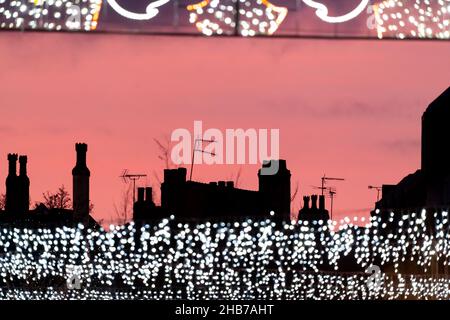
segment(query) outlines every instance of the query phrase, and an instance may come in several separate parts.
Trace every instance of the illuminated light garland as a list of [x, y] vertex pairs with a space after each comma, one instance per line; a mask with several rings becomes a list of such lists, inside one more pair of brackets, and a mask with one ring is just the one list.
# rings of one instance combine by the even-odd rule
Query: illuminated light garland
[[265, 299], [304, 300], [367, 300], [382, 299], [387, 300], [416, 298], [421, 299], [432, 299], [449, 300], [450, 279], [438, 279], [431, 277], [424, 277], [412, 275], [400, 275], [395, 278], [383, 278], [383, 287], [376, 291], [370, 290], [365, 286], [366, 277], [357, 275], [299, 274], [294, 275], [290, 288], [279, 283], [276, 290], [271, 290], [266, 286], [262, 286], [255, 294], [241, 290], [246, 284], [235, 285], [230, 280], [220, 289], [210, 289], [200, 283], [195, 283], [194, 288], [184, 291], [176, 288], [170, 289], [162, 289], [152, 288], [131, 290], [114, 288], [105, 288], [101, 290], [93, 288], [85, 288], [81, 290], [66, 290], [49, 287], [45, 290], [35, 290], [24, 288], [0, 288], [0, 300], [63, 300], [72, 299], [83, 300], [87, 299], [94, 300], [150, 300], [161, 299], [170, 300], [177, 299], [200, 300], [223, 299], [236, 300]]
[[357, 7], [350, 12], [346, 14], [341, 16], [337, 16], [333, 17], [328, 15], [328, 7], [323, 4], [316, 1], [310, 0], [303, 0], [304, 3], [312, 8], [316, 9], [316, 16], [320, 18], [323, 21], [329, 23], [341, 23], [349, 21], [355, 18], [361, 14], [368, 6], [371, 0], [362, 0]]
[[[0, 299], [250, 299], [450, 299], [450, 279], [442, 275], [401, 275], [402, 264], [409, 263], [429, 272], [434, 262], [448, 267], [450, 260], [449, 212], [430, 213], [422, 212], [399, 216], [391, 213], [385, 218], [373, 217], [364, 228], [349, 224], [338, 226], [336, 222], [306, 221], [278, 224], [269, 220], [255, 221], [250, 219], [233, 223], [217, 222], [188, 223], [165, 219], [152, 225], [137, 226], [133, 223], [123, 226], [111, 226], [110, 231], [87, 229], [83, 226], [32, 229], [0, 226]], [[363, 269], [371, 265], [394, 266], [394, 274], [381, 274], [382, 286], [375, 291], [367, 285], [368, 275], [363, 273], [339, 273], [340, 259], [349, 256]], [[75, 271], [80, 278], [81, 290], [67, 290], [64, 282]], [[325, 264], [335, 268], [335, 272], [321, 270]], [[52, 284], [51, 279], [60, 279], [59, 285]]]
[[170, 2], [170, 0], [160, 0], [152, 2], [146, 7], [146, 13], [137, 13], [129, 11], [124, 8], [118, 4], [116, 0], [107, 0], [108, 4], [120, 15], [129, 19], [136, 20], [149, 20], [157, 16], [159, 12], [158, 8]]
[[102, 4], [102, 0], [81, 0], [77, 2], [73, 0], [35, 0], [31, 2], [26, 0], [19, 0], [9, 1], [6, 5], [5, 0], [0, 0], [0, 29], [30, 29], [53, 30], [59, 31], [62, 30], [78, 30], [91, 31], [97, 28], [100, 10]]
[[408, 2], [403, 0], [387, 0], [374, 5], [375, 20], [376, 24], [378, 37], [383, 38], [387, 35], [401, 39], [410, 38], [425, 38], [450, 39], [450, 0], [438, 0], [434, 1], [422, 0], [417, 0]]
[[[249, 0], [233, 0], [231, 4], [224, 4], [225, 1], [219, 0], [204, 0], [198, 3], [188, 5], [186, 9], [190, 12], [189, 19], [190, 23], [194, 24], [199, 31], [208, 36], [225, 34], [233, 32], [237, 30], [241, 36], [270, 35], [274, 34], [286, 17], [288, 12], [287, 8], [274, 5], [267, 0], [256, 0], [256, 4], [264, 8], [255, 7]], [[236, 2], [239, 1], [239, 12], [236, 12]], [[236, 26], [236, 16], [239, 15], [238, 24], [240, 25]], [[200, 18], [206, 14], [213, 16], [211, 17]]]

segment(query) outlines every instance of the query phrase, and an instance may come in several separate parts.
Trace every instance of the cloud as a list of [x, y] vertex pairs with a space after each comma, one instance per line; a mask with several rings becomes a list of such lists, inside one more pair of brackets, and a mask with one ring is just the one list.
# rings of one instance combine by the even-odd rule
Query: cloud
[[421, 144], [421, 140], [419, 139], [396, 139], [394, 140], [384, 141], [381, 146], [389, 152], [394, 152], [404, 154], [417, 154], [420, 152]]

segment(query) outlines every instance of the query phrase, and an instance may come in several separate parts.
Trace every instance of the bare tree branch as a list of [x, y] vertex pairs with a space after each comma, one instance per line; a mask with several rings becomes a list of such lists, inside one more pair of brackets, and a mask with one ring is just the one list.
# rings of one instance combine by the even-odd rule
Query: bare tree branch
[[124, 191], [123, 189], [121, 200], [118, 207], [116, 203], [112, 204], [114, 205], [114, 210], [116, 215], [117, 223], [120, 224], [125, 224], [127, 221], [129, 216], [133, 215], [132, 214], [133, 201], [132, 196], [132, 186], [130, 183]]
[[291, 203], [295, 202], [295, 200], [298, 194], [299, 188], [299, 183], [297, 180], [294, 188], [294, 191], [291, 196]]
[[162, 183], [162, 179], [161, 179], [158, 174], [154, 169], [153, 174], [153, 175], [156, 181], [160, 184]]
[[165, 168], [166, 169], [170, 169], [171, 167], [170, 152], [170, 148], [171, 144], [170, 139], [166, 136], [164, 136], [164, 142], [159, 139], [155, 138], [153, 139], [157, 146], [159, 150], [159, 153], [158, 158], [164, 162]]
[[42, 203], [49, 209], [70, 209], [72, 206], [72, 201], [69, 194], [64, 185], [60, 186], [55, 194], [48, 191], [46, 191], [43, 195], [43, 201]]
[[238, 172], [237, 172], [234, 180], [234, 184], [236, 188], [239, 186], [242, 170], [242, 166], [240, 166]]

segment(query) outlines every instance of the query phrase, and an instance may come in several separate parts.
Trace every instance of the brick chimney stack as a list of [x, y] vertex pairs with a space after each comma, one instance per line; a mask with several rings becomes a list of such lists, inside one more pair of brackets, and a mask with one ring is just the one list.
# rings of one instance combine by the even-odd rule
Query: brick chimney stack
[[8, 175], [6, 179], [6, 199], [5, 210], [10, 213], [15, 213], [18, 211], [17, 202], [18, 198], [17, 181], [17, 164], [18, 154], [8, 154], [8, 158], [9, 166]]
[[27, 175], [27, 156], [19, 156], [20, 171], [19, 175], [17, 179], [18, 185], [18, 211], [21, 213], [27, 213], [29, 210], [30, 195], [29, 197], [30, 181]]
[[76, 161], [76, 166], [72, 169], [73, 183], [73, 202], [74, 218], [78, 220], [82, 220], [86, 219], [89, 215], [89, 207], [90, 203], [89, 198], [89, 188], [90, 172], [86, 164], [87, 144], [83, 143], [77, 143], [75, 146], [77, 154]]

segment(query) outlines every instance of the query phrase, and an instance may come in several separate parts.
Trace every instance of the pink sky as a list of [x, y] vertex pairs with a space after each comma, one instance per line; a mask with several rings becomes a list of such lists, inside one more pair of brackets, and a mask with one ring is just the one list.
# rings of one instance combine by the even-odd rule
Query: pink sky
[[[449, 85], [450, 63], [450, 42], [268, 39], [216, 39], [113, 35], [29, 33], [2, 33], [0, 39], [0, 140], [0, 181], [4, 181], [7, 173], [7, 152], [28, 154], [32, 201], [40, 201], [42, 192], [55, 190], [63, 183], [71, 192], [71, 171], [75, 160], [74, 142], [89, 143], [88, 164], [91, 170], [91, 198], [95, 205], [95, 218], [114, 219], [113, 203], [119, 203], [125, 185], [118, 177], [124, 168], [148, 174], [149, 179], [141, 181], [159, 188], [152, 172], [162, 173], [163, 163], [157, 156], [157, 148], [152, 139], [170, 135], [175, 128], [192, 128], [194, 120], [202, 120], [205, 128], [279, 128], [281, 155], [288, 160], [293, 186], [298, 180], [301, 195], [316, 192], [310, 185], [318, 185], [323, 174], [344, 177], [347, 181], [331, 184], [337, 187], [335, 206], [336, 217], [361, 215], [373, 206], [377, 192], [368, 190], [368, 184], [395, 183], [420, 166], [420, 118], [427, 105]], [[227, 179], [236, 174], [238, 166], [196, 167], [195, 179], [203, 181]], [[257, 166], [243, 166], [240, 187], [253, 189], [257, 187]], [[299, 209], [300, 196], [292, 208]]]

